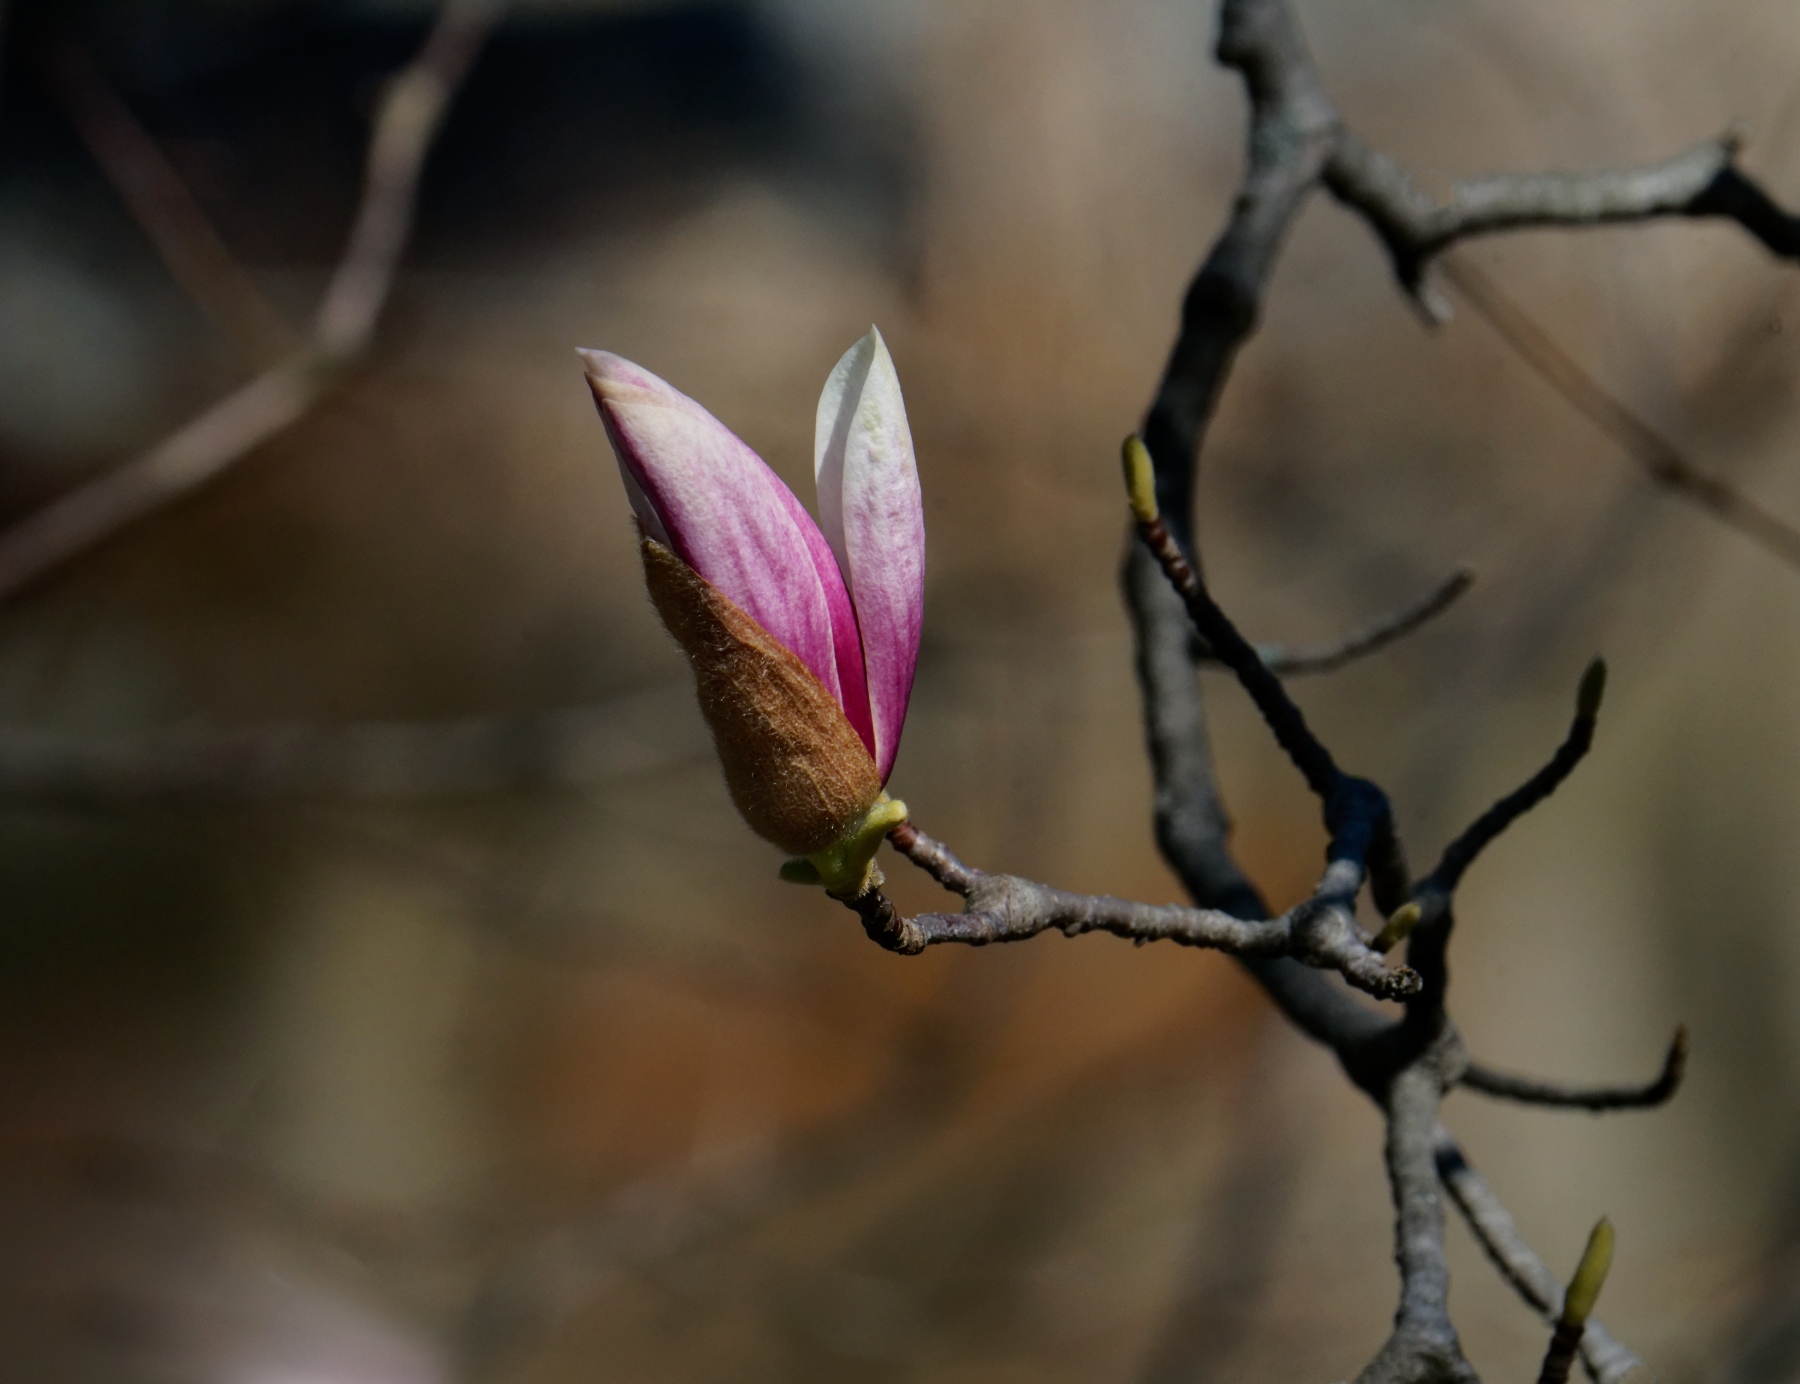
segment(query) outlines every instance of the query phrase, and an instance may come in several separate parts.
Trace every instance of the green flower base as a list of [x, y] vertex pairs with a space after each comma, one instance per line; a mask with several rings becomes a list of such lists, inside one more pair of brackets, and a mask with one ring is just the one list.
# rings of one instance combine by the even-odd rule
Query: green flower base
[[881, 881], [873, 860], [881, 842], [889, 831], [907, 820], [908, 812], [905, 804], [883, 793], [865, 814], [840, 839], [824, 849], [809, 856], [787, 860], [780, 868], [780, 878], [791, 883], [823, 886], [832, 895], [846, 899], [859, 897]]

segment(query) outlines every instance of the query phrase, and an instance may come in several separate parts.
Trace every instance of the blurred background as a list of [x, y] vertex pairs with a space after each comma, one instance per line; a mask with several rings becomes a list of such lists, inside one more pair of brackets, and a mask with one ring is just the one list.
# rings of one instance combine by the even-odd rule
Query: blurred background
[[[572, 348], [628, 354], [707, 404], [807, 496], [813, 407], [829, 366], [874, 320], [895, 351], [920, 455], [930, 538], [926, 645], [894, 790], [965, 859], [1084, 891], [1179, 898], [1155, 851], [1129, 640], [1115, 580], [1125, 529], [1114, 456], [1153, 391], [1186, 281], [1221, 223], [1241, 168], [1242, 91], [1211, 59], [1214, 6], [1197, 0], [521, 1], [489, 42], [430, 155], [414, 238], [368, 359], [341, 388], [237, 468], [0, 606], [0, 1378], [55, 1384], [434, 1384], [438, 1382], [1344, 1379], [1386, 1336], [1395, 1288], [1376, 1114], [1222, 957], [1094, 937], [902, 959], [874, 949], [845, 910], [789, 885], [728, 805], [681, 659], [644, 600], [625, 502]], [[1452, 1005], [1476, 1054], [1494, 1066], [1574, 1079], [1648, 1079], [1678, 1020], [1694, 1035], [1689, 1083], [1665, 1111], [1595, 1118], [1450, 1099], [1445, 1117], [1559, 1275], [1604, 1211], [1621, 1245], [1601, 1313], [1664, 1381], [1800, 1379], [1800, 573], [1671, 498], [1527, 371], [1478, 316], [1423, 327], [1361, 224], [1315, 199], [1225, 397], [1204, 470], [1201, 529], [1214, 590], [1255, 639], [1329, 641], [1472, 563], [1474, 592], [1408, 643], [1296, 692], [1344, 764], [1389, 788], [1420, 863], [1553, 748], [1590, 655], [1613, 669], [1597, 749], [1568, 786], [1486, 855], [1463, 889]], [[344, 244], [380, 83], [418, 49], [433, 7], [399, 0], [9, 0], [0, 32], [0, 514], [7, 523], [136, 456], [268, 363], [267, 342], [304, 327]], [[1788, 205], [1800, 202], [1800, 32], [1785, 1], [1306, 0], [1309, 40], [1345, 117], [1434, 191], [1486, 169], [1639, 163], [1745, 121], [1749, 169]], [[1679, 224], [1485, 241], [1468, 255], [1600, 379], [1706, 468], [1800, 520], [1800, 279], [1728, 226]], [[246, 272], [264, 334], [220, 331], [170, 273], [79, 130], [96, 82], [144, 129]], [[1313, 804], [1229, 684], [1208, 674], [1219, 763], [1243, 859], [1278, 906], [1310, 889], [1324, 844]], [[1530, 1378], [1546, 1336], [1453, 1221], [1454, 1315], [1485, 1378]], [[949, 903], [901, 865], [889, 877], [907, 910]]]

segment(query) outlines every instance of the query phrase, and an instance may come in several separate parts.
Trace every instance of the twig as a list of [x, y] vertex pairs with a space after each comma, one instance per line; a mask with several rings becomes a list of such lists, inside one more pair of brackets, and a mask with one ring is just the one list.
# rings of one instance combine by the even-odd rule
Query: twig
[[80, 44], [70, 37], [53, 45], [47, 57], [48, 71], [83, 141], [163, 259], [171, 274], [212, 322], [250, 362], [264, 368], [288, 356], [298, 345], [296, 334], [232, 254], [158, 144], [143, 129]]
[[410, 235], [424, 162], [450, 103], [504, 9], [503, 0], [448, 0], [416, 60], [393, 79], [384, 95], [369, 147], [363, 196], [344, 255], [320, 305], [314, 332], [320, 353], [336, 359], [352, 360], [366, 348], [392, 284], [397, 263]]
[[1388, 247], [1398, 278], [1409, 293], [1420, 293], [1425, 266], [1454, 242], [1497, 232], [1542, 227], [1585, 227], [1679, 215], [1722, 215], [1724, 209], [1701, 201], [1731, 165], [1743, 141], [1734, 131], [1659, 163], [1635, 169], [1495, 175], [1454, 184], [1447, 202], [1439, 203], [1418, 191], [1405, 169], [1389, 156], [1373, 150], [1347, 131], [1336, 145], [1325, 171], [1324, 184], [1338, 199], [1358, 210]]
[[410, 229], [420, 170], [445, 109], [501, 12], [497, 0], [448, 0], [417, 59], [390, 84], [377, 116], [369, 153], [363, 198], [344, 257], [327, 289], [308, 345], [214, 406], [144, 455], [75, 489], [0, 535], [0, 598], [4, 598], [226, 471], [253, 449], [294, 423], [346, 372], [368, 346]]
[[912, 822], [904, 822], [889, 833], [889, 842], [915, 865], [924, 870], [946, 889], [967, 896], [980, 880], [983, 873], [967, 866], [944, 845], [920, 832]]
[[1431, 591], [1334, 643], [1293, 650], [1279, 644], [1265, 643], [1254, 647], [1265, 667], [1278, 676], [1285, 677], [1330, 673], [1401, 640], [1449, 608], [1472, 586], [1475, 577], [1471, 568], [1459, 568]]
[[1785, 211], [1758, 185], [1733, 166], [1723, 169], [1687, 210], [1688, 215], [1734, 219], [1775, 255], [1800, 261], [1800, 218]]
[[901, 916], [877, 889], [845, 903], [858, 914], [871, 938], [888, 949], [912, 955], [943, 942], [983, 945], [1027, 940], [1052, 930], [1069, 937], [1103, 931], [1141, 944], [1159, 940], [1262, 958], [1286, 957], [1316, 968], [1336, 970], [1359, 989], [1383, 999], [1403, 999], [1418, 991], [1418, 976], [1404, 967], [1390, 972], [1356, 927], [1352, 906], [1363, 876], [1359, 864], [1349, 859], [1333, 860], [1311, 898], [1276, 918], [1241, 919], [1221, 910], [1139, 903], [1112, 897], [1078, 895], [1011, 875], [987, 873], [964, 865], [945, 848], [910, 825], [889, 837], [908, 858], [967, 900], [964, 913]]
[[[1487, 1183], [1469, 1163], [1452, 1136], [1440, 1126], [1434, 1131], [1434, 1156], [1438, 1175], [1486, 1255], [1522, 1299], [1548, 1321], [1562, 1311], [1563, 1285], [1521, 1237], [1512, 1218]], [[1589, 1319], [1582, 1339], [1581, 1350], [1585, 1365], [1598, 1384], [1617, 1384], [1643, 1363], [1608, 1332], [1597, 1320]]]
[[1521, 787], [1499, 800], [1446, 848], [1436, 868], [1420, 886], [1422, 891], [1453, 893], [1465, 871], [1488, 845], [1524, 814], [1544, 800], [1569, 776], [1591, 748], [1599, 704], [1604, 690], [1605, 663], [1596, 658], [1583, 676], [1577, 698], [1577, 709], [1566, 738], [1549, 761]]
[[1459, 1084], [1487, 1095], [1535, 1105], [1586, 1109], [1595, 1112], [1652, 1108], [1667, 1102], [1677, 1091], [1684, 1075], [1688, 1049], [1688, 1034], [1684, 1025], [1677, 1028], [1659, 1075], [1649, 1083], [1632, 1086], [1575, 1087], [1501, 1073], [1475, 1063], [1467, 1064]]
[[1154, 465], [1140, 438], [1127, 438], [1122, 450], [1129, 501], [1139, 537], [1183, 602], [1191, 623], [1212, 654], [1234, 672], [1276, 738], [1322, 802], [1325, 823], [1331, 836], [1327, 857], [1333, 861], [1347, 860], [1368, 871], [1374, 902], [1386, 913], [1404, 904], [1412, 889], [1386, 794], [1373, 783], [1343, 774], [1279, 681], [1211, 597], [1162, 520], [1156, 501]]
[[1702, 471], [1619, 399], [1607, 391], [1486, 275], [1463, 257], [1451, 255], [1442, 260], [1442, 273], [1532, 371], [1644, 467], [1653, 482], [1707, 511], [1792, 566], [1800, 567], [1800, 531], [1718, 478]]
[[1312, 731], [1276, 676], [1213, 599], [1158, 514], [1138, 520], [1138, 535], [1184, 603], [1189, 617], [1212, 657], [1233, 671], [1279, 743], [1318, 797], [1329, 800], [1344, 775]]

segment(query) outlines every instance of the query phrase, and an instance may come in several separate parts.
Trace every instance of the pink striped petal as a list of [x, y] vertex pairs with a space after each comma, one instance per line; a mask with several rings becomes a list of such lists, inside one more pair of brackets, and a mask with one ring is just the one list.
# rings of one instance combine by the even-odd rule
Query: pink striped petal
[[914, 677], [922, 622], [925, 539], [921, 492], [903, 399], [893, 361], [877, 329], [873, 328], [838, 361], [827, 382], [818, 407], [815, 441], [815, 467], [822, 529], [847, 577], [859, 624], [869, 689], [876, 765], [885, 783], [896, 756]]
[[845, 708], [846, 716], [874, 751], [854, 609], [828, 544], [802, 505], [780, 478], [746, 445], [702, 407], [649, 372], [610, 352], [582, 351], [588, 379], [618, 461], [630, 502], [646, 533], [666, 545], [796, 655]]

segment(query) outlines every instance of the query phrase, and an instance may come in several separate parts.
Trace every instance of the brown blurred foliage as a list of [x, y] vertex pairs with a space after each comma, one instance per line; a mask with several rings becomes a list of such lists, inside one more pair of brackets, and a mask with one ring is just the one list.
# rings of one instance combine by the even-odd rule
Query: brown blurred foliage
[[[417, 719], [576, 706], [630, 707], [655, 754], [581, 790], [362, 806], [328, 798], [78, 808], [0, 796], [0, 1375], [37, 1381], [1083, 1380], [1337, 1377], [1385, 1334], [1392, 1269], [1375, 1115], [1221, 957], [1091, 938], [905, 959], [875, 951], [841, 908], [775, 880], [775, 858], [732, 815], [676, 652], [644, 600], [625, 503], [571, 348], [623, 352], [703, 401], [803, 491], [817, 388], [845, 345], [878, 321], [899, 363], [921, 462], [930, 536], [926, 648], [895, 785], [923, 826], [973, 861], [1078, 889], [1165, 900], [1176, 888], [1156, 857], [1117, 569], [1124, 529], [1114, 453], [1152, 391], [1184, 285], [1234, 189], [1243, 119], [1237, 84], [1210, 63], [1211, 7], [1168, 0], [663, 4], [525, 4], [485, 54], [433, 155], [417, 241], [371, 360], [348, 387], [225, 479], [0, 609], [0, 719], [100, 737], [170, 726]], [[1794, 1378], [1743, 1314], [1786, 1281], [1796, 1230], [1800, 852], [1800, 579], [1661, 494], [1470, 317], [1433, 332], [1408, 311], [1365, 229], [1322, 203], [1304, 223], [1227, 395], [1204, 469], [1201, 523], [1214, 590], [1254, 638], [1328, 639], [1473, 563], [1475, 593], [1407, 644], [1299, 692], [1341, 762], [1386, 784], [1418, 851], [1431, 852], [1554, 744], [1585, 659], [1604, 651], [1614, 673], [1596, 754], [1469, 879], [1454, 956], [1460, 1022], [1484, 1060], [1571, 1078], [1649, 1076], [1678, 1018], [1695, 1034], [1689, 1085], [1666, 1112], [1599, 1119], [1450, 1103], [1460, 1132], [1550, 1263], [1569, 1265], [1601, 1211], [1620, 1228], [1608, 1323], [1664, 1377]], [[74, 28], [267, 294], [298, 323], [331, 265], [353, 202], [371, 91], [418, 40], [421, 6], [18, 1], [8, 10], [0, 151], [0, 500], [11, 517], [150, 444], [248, 371], [168, 278], [38, 77], [38, 44]], [[1327, 82], [1358, 129], [1431, 181], [1494, 168], [1635, 163], [1745, 120], [1751, 169], [1790, 204], [1800, 195], [1799, 31], [1781, 0], [1671, 4], [1354, 0], [1301, 6]], [[1615, 391], [1715, 471], [1798, 517], [1800, 283], [1727, 226], [1681, 225], [1487, 241], [1467, 252]], [[1279, 904], [1307, 889], [1324, 839], [1302, 787], [1222, 679], [1214, 732], [1244, 860]], [[1543, 1333], [1453, 1230], [1458, 1317], [1474, 1364], [1493, 1379], [1534, 1369]], [[935, 897], [890, 869], [903, 908]]]

